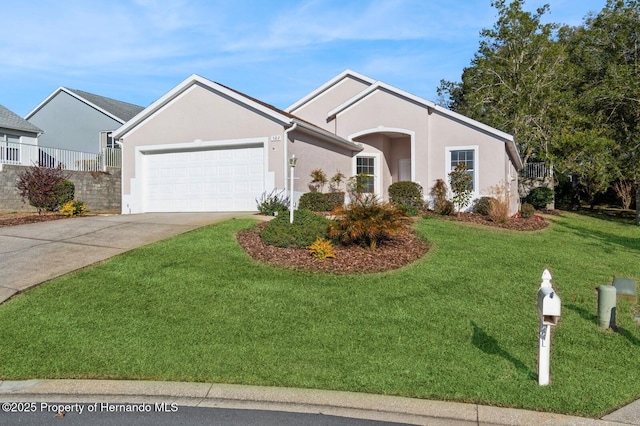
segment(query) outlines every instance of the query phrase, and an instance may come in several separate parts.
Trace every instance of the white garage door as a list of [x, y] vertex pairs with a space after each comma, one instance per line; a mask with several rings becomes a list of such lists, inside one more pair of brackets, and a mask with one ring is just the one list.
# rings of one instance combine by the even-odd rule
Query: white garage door
[[180, 151], [161, 151], [144, 153], [144, 172], [142, 182], [143, 190], [143, 212], [188, 212], [211, 211], [256, 211], [256, 198], [260, 197], [264, 190], [264, 154], [262, 146], [244, 145], [240, 147], [227, 147], [215, 149]]

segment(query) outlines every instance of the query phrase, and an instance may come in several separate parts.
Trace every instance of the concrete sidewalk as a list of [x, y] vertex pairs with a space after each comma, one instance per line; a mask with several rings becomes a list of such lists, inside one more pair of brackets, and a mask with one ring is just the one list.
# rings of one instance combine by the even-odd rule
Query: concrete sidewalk
[[336, 391], [195, 383], [97, 380], [30, 380], [26, 381], [0, 381], [0, 402], [94, 403], [98, 402], [150, 404], [163, 403], [176, 403], [180, 406], [215, 407], [223, 408], [265, 410], [304, 413], [321, 413], [325, 415], [421, 425], [639, 425], [638, 417], [630, 418], [610, 415], [601, 420], [515, 409], [468, 404]]
[[0, 304], [17, 293], [35, 285], [133, 249], [195, 229], [202, 226], [236, 217], [249, 215], [249, 213], [147, 213], [134, 215], [110, 215], [81, 217], [0, 228]]

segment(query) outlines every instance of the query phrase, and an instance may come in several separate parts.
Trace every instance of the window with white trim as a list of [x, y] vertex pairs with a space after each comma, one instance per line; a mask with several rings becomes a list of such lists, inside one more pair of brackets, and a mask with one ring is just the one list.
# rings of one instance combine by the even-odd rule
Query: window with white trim
[[356, 159], [356, 174], [366, 176], [363, 182], [364, 186], [363, 191], [365, 193], [375, 193], [375, 157], [358, 156]]
[[475, 161], [476, 151], [473, 149], [465, 149], [455, 150], [451, 149], [450, 151], [449, 149], [450, 157], [449, 171], [454, 170], [459, 163], [463, 163], [467, 168], [467, 174], [471, 176], [470, 189], [472, 191], [474, 191], [477, 185], [475, 177]]

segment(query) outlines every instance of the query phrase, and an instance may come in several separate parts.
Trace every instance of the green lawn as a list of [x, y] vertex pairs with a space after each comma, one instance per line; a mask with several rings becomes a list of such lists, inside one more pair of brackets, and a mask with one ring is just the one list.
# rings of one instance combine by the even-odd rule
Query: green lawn
[[[597, 417], [640, 396], [640, 330], [631, 317], [636, 307], [627, 302], [619, 306], [617, 332], [601, 331], [597, 325], [595, 288], [616, 274], [640, 278], [640, 227], [568, 213], [550, 218], [553, 224], [545, 231], [521, 233], [485, 228], [439, 219], [421, 219], [417, 224], [418, 233], [434, 245], [430, 253], [417, 263], [395, 272], [355, 276], [338, 276], [297, 272], [256, 264], [238, 247], [233, 233], [255, 225], [251, 219], [227, 221], [122, 255], [105, 263], [47, 283], [0, 306], [0, 379], [57, 378], [98, 378], [194, 381], [335, 389], [526, 408]], [[541, 388], [537, 383], [538, 326], [536, 296], [543, 268], [550, 268], [563, 305], [562, 317], [552, 336], [551, 386]]]

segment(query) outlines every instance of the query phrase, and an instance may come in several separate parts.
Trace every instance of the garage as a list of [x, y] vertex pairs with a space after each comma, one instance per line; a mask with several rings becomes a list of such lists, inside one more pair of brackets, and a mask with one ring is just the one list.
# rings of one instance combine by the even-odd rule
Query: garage
[[161, 149], [140, 151], [142, 170], [141, 182], [142, 210], [146, 212], [156, 212], [255, 211], [257, 199], [263, 194], [265, 185], [265, 156], [263, 143], [244, 144], [235, 146], [219, 145], [183, 148]]

